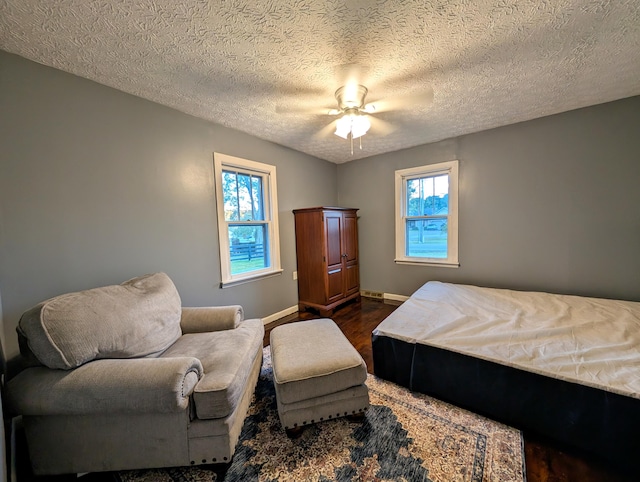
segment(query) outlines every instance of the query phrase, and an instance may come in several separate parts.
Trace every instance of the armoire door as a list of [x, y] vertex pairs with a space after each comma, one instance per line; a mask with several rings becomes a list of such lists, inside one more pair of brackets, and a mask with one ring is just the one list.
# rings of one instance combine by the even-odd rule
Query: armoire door
[[343, 213], [343, 247], [344, 295], [347, 296], [359, 291], [359, 274], [357, 218], [356, 213]]
[[343, 241], [342, 243], [343, 231], [342, 212], [324, 212], [326, 244], [325, 242], [326, 252], [327, 278], [326, 288], [327, 292], [327, 302], [330, 303], [335, 300], [343, 297], [344, 291]]

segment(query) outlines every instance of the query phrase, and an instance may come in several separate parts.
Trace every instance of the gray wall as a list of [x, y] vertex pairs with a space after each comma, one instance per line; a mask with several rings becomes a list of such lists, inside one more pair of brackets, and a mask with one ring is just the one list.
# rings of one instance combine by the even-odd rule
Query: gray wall
[[[520, 289], [530, 289], [640, 300], [640, 135], [640, 97], [628, 99], [366, 159], [337, 166], [100, 85], [0, 52], [0, 285], [7, 356], [17, 353], [15, 329], [20, 313], [39, 301], [66, 292], [119, 282], [146, 272], [166, 271], [176, 283], [185, 305], [242, 303], [249, 316], [267, 316], [297, 303], [296, 285], [291, 276], [296, 264], [292, 209], [324, 204], [360, 207], [360, 243], [362, 288], [408, 295], [429, 279]], [[277, 165], [283, 275], [223, 290], [218, 288], [220, 276], [213, 180], [213, 151]], [[452, 159], [460, 159], [460, 269], [394, 265], [394, 170]]]
[[[349, 163], [338, 166], [339, 204], [359, 208], [361, 288], [405, 295], [409, 295], [429, 279], [517, 289], [545, 290], [554, 292], [640, 300], [640, 96], [609, 103]], [[398, 265], [394, 264], [394, 170], [435, 163], [453, 159], [460, 159], [459, 238], [460, 269]]]
[[[115, 283], [146, 273], [164, 271], [174, 280], [185, 305], [199, 306], [211, 304], [242, 303], [248, 316], [267, 316], [297, 304], [297, 286], [291, 275], [295, 268], [295, 246], [292, 208], [337, 203], [336, 165], [176, 111], [42, 65], [0, 51], [0, 290], [3, 296], [5, 344], [8, 357], [17, 354], [15, 328], [21, 313], [37, 302], [62, 293]], [[277, 169], [279, 213], [283, 275], [221, 290], [213, 175], [213, 151], [276, 165]]]

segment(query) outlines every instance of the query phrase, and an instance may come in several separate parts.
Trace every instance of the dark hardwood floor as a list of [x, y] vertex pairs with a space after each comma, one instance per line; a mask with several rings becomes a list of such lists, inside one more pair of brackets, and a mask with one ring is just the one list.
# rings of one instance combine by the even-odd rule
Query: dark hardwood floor
[[[533, 434], [524, 433], [527, 482], [629, 482], [639, 479], [622, 474], [612, 467], [583, 455], [560, 449], [551, 442]], [[371, 341], [371, 332], [381, 321], [394, 311], [397, 306], [377, 300], [362, 298], [362, 302], [354, 302], [347, 304], [335, 311], [331, 317], [362, 356], [367, 364], [369, 373], [373, 373], [373, 365]], [[318, 313], [304, 312], [291, 315], [266, 326], [264, 342], [265, 347], [269, 342], [270, 330], [281, 324], [303, 320], [322, 318]]]

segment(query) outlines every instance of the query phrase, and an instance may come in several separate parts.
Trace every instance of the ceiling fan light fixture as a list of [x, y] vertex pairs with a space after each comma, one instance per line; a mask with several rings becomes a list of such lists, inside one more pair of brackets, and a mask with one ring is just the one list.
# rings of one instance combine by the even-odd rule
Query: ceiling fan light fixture
[[370, 120], [366, 116], [352, 113], [348, 113], [343, 116], [337, 121], [335, 134], [347, 140], [350, 135], [353, 140], [360, 137], [367, 133], [371, 126]]
[[368, 91], [365, 86], [357, 84], [348, 84], [338, 89], [335, 94], [336, 99], [338, 103], [339, 111], [343, 113], [342, 117], [336, 123], [336, 135], [346, 140], [350, 140], [351, 146], [351, 153], [353, 156], [353, 140], [360, 138], [360, 149], [362, 149], [362, 137], [367, 133], [371, 126], [371, 122], [365, 112], [365, 98]]
[[367, 133], [371, 126], [370, 121], [367, 116], [363, 115], [359, 115], [352, 118], [352, 124], [351, 133], [353, 138], [357, 138], [362, 136]]
[[336, 128], [335, 135], [347, 139], [351, 131], [351, 120], [349, 115], [345, 115], [339, 119], [336, 124]]

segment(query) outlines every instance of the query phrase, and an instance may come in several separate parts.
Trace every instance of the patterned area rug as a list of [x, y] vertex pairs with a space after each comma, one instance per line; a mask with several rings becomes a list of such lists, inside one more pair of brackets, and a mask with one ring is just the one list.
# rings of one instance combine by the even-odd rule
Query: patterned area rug
[[367, 382], [370, 393], [371, 405], [363, 422], [352, 422], [345, 418], [326, 421], [306, 428], [300, 438], [290, 441], [278, 421], [269, 347], [265, 347], [264, 363], [258, 384], [232, 463], [227, 466], [205, 466], [119, 472], [121, 482], [229, 482], [262, 481], [276, 482], [295, 481], [422, 481], [441, 482], [464, 481], [480, 482], [495, 481], [525, 481], [522, 434], [514, 429], [421, 394], [415, 394], [394, 384], [369, 375]]

